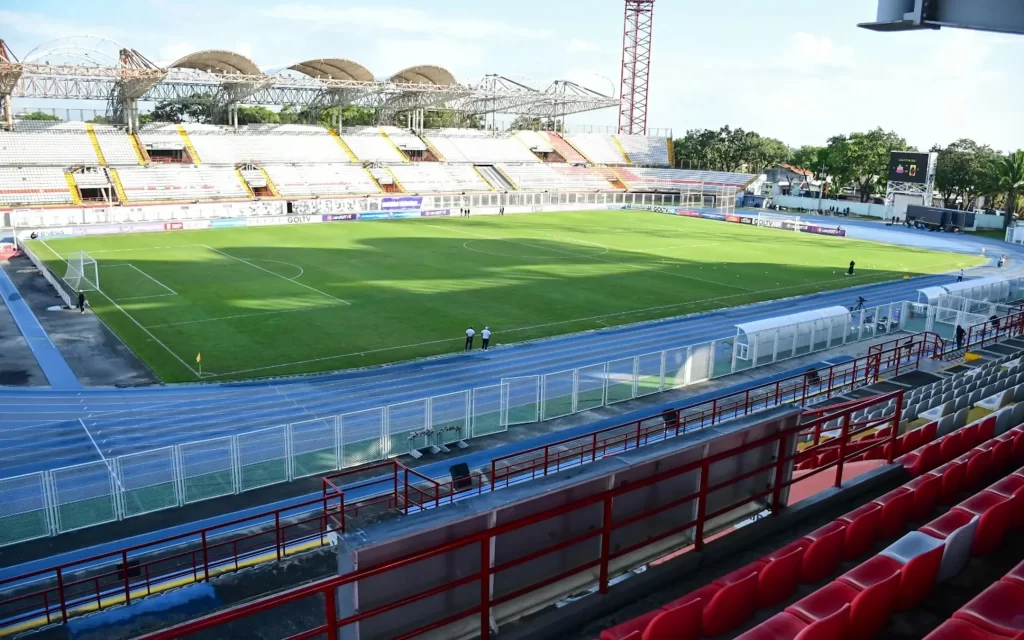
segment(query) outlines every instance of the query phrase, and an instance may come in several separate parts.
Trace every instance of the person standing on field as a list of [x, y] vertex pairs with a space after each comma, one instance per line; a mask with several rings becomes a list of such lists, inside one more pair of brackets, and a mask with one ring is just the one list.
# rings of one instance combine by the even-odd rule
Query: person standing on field
[[847, 275], [852, 276], [854, 275], [855, 269], [855, 261], [851, 260], [848, 271]]
[[485, 326], [484, 330], [481, 332], [482, 344], [482, 348], [485, 352], [488, 350], [491, 333], [488, 326]]
[[473, 346], [475, 331], [471, 325], [466, 331], [466, 337], [464, 351], [472, 351]]
[[84, 314], [86, 299], [84, 291], [80, 291], [78, 295], [78, 308], [81, 314]]
[[958, 277], [957, 281], [958, 283], [963, 282], [964, 274], [964, 270], [961, 268], [959, 271]]

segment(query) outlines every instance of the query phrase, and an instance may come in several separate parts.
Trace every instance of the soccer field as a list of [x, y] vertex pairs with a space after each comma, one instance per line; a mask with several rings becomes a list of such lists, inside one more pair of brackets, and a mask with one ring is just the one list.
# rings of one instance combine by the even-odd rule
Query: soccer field
[[[64, 257], [83, 250], [97, 260], [102, 292], [89, 293], [90, 307], [166, 382], [198, 380], [197, 353], [202, 353], [202, 379], [229, 380], [354, 368], [462, 350], [465, 327], [490, 325], [495, 345], [894, 279], [977, 265], [977, 257], [635, 211], [597, 211], [469, 218], [440, 218], [175, 232], [59, 239], [29, 243], [59, 276], [65, 273]], [[850, 260], [857, 262], [857, 276], [843, 275]]]

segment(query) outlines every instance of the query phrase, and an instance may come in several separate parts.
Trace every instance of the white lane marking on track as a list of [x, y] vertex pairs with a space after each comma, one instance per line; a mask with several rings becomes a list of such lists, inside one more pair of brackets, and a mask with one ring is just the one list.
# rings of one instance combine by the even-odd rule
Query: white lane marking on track
[[493, 237], [457, 229], [427, 224], [431, 226], [446, 230], [450, 230], [488, 240], [496, 240], [528, 247], [561, 253], [570, 256], [638, 269], [645, 269], [674, 277], [703, 282], [714, 285], [751, 292], [759, 291], [738, 285], [709, 280], [689, 275], [668, 272], [657, 269], [651, 269], [638, 265], [602, 258], [596, 255], [589, 255], [577, 254], [552, 248], [542, 247], [517, 240], [508, 238]]
[[[183, 359], [160, 340], [151, 332], [108, 295], [101, 290], [97, 291], [102, 295], [123, 314], [137, 326], [145, 332], [155, 342], [163, 348], [195, 376], [198, 378], [198, 372]], [[42, 243], [51, 253], [67, 265], [66, 260], [43, 240]]]
[[297, 309], [270, 311], [236, 315], [170, 323], [151, 325], [147, 327], [151, 329], [174, 327], [179, 326], [222, 321], [263, 316], [321, 310], [326, 309], [337, 308], [350, 305], [334, 304], [336, 305], [326, 305]]
[[98, 446], [90, 431], [86, 426], [83, 420], [80, 417], [78, 420], [80, 424], [85, 431], [89, 439], [100, 456], [102, 461], [106, 465], [111, 476], [115, 481], [123, 494], [124, 489], [117, 474], [114, 471], [113, 467]]
[[351, 305], [352, 303], [334, 296], [326, 293], [308, 285], [296, 281], [259, 266], [248, 260], [234, 256], [225, 252], [206, 245], [201, 245], [209, 250], [234, 260], [241, 262], [261, 271], [290, 282], [343, 304], [347, 305]]

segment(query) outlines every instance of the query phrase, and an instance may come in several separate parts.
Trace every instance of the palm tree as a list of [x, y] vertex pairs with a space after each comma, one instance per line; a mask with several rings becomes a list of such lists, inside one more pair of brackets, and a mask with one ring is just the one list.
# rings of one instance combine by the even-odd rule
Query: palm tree
[[993, 186], [996, 193], [1005, 193], [1007, 197], [1004, 218], [1004, 229], [1008, 228], [1015, 218], [1018, 196], [1024, 193], [1024, 150], [1009, 154], [996, 163]]

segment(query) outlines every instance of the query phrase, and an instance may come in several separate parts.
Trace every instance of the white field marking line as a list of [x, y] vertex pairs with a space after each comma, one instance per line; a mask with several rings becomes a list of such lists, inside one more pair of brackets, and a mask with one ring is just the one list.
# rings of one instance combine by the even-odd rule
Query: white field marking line
[[645, 248], [644, 251], [659, 251], [679, 249], [697, 248], [719, 246], [722, 244], [716, 241], [715, 243], [709, 243], [685, 245], [679, 245], [649, 248]]
[[351, 305], [352, 303], [323, 292], [308, 285], [296, 281], [259, 266], [247, 260], [233, 256], [220, 250], [204, 245], [200, 245], [209, 250], [248, 265], [254, 268], [302, 287], [343, 304], [347, 305]]
[[85, 431], [89, 439], [92, 443], [105, 465], [106, 465], [111, 476], [116, 482], [122, 493], [124, 493], [124, 489], [112, 466], [98, 446], [95, 440], [82, 419], [80, 417], [78, 420], [80, 424]]
[[295, 264], [281, 261], [265, 259], [253, 259], [252, 262], [262, 262], [279, 264], [289, 266], [299, 270], [299, 274], [292, 278], [286, 278], [292, 280], [296, 280], [304, 275], [304, 269]]
[[305, 308], [262, 312], [204, 319], [152, 325], [147, 328], [153, 329], [156, 328], [164, 328], [195, 324], [206, 323], [230, 320], [262, 316], [293, 313], [320, 310], [340, 307], [349, 305], [333, 304], [335, 305], [325, 305]]
[[165, 289], [170, 293], [165, 295], [178, 295], [177, 292], [145, 272], [131, 263], [118, 263], [120, 264], [100, 265], [105, 268], [122, 267], [126, 266], [130, 267], [139, 273]]
[[[602, 319], [689, 306], [709, 302], [714, 302], [746, 296], [750, 294], [734, 294], [727, 296], [721, 296], [665, 305], [625, 311], [555, 322], [508, 329], [504, 329], [502, 333], [511, 333], [594, 320], [598, 321]], [[218, 374], [213, 377], [229, 376], [327, 361], [360, 355], [438, 344], [454, 341], [463, 341], [461, 337], [412, 344], [400, 345], [379, 349], [343, 354], [312, 359], [278, 364]], [[801, 288], [810, 286], [817, 287], [827, 283], [820, 283], [792, 285], [761, 290], [765, 293]], [[866, 274], [845, 278], [844, 283], [857, 279], [876, 277], [881, 274], [898, 272], [880, 272], [873, 274]], [[810, 290], [805, 296], [821, 292], [816, 290]]]
[[[737, 285], [714, 281], [683, 274], [673, 273], [657, 269], [650, 269], [637, 265], [591, 256], [563, 251], [556, 249], [534, 245], [508, 238], [492, 237], [452, 228], [450, 230], [484, 239], [511, 243], [532, 248], [560, 253], [588, 260], [592, 260], [637, 269], [657, 272], [674, 277], [703, 282], [718, 286], [742, 290], [753, 293], [758, 291]], [[446, 230], [450, 228], [432, 225], [424, 225]]]
[[[120, 311], [130, 320], [147, 334], [154, 341], [168, 352], [198, 379], [198, 372], [165, 344], [161, 341], [137, 320], [102, 290], [97, 291], [106, 298]], [[42, 243], [50, 252], [67, 265], [66, 260], [43, 240]]]
[[141, 247], [131, 248], [113, 249], [90, 251], [88, 252], [90, 255], [108, 253], [146, 251], [152, 251], [198, 247], [202, 247], [205, 245], [191, 244], [185, 245], [166, 246], [158, 247]]
[[143, 300], [157, 298], [170, 297], [179, 295], [175, 293], [173, 294], [159, 294], [147, 296], [137, 296], [117, 299], [122, 302], [129, 301]]

